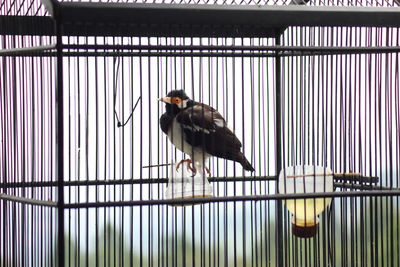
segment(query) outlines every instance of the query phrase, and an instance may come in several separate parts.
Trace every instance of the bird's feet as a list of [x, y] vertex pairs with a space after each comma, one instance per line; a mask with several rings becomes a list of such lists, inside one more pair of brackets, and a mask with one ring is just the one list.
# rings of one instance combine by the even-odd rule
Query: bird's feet
[[[191, 159], [183, 159], [185, 160], [181, 160], [176, 166], [176, 171], [178, 171], [178, 170], [182, 164], [186, 162], [187, 169], [188, 169], [192, 172], [192, 176], [195, 176], [197, 174], [197, 170], [194, 165]], [[210, 170], [206, 167], [204, 165], [204, 168], [208, 175], [212, 175], [211, 174]]]
[[211, 172], [209, 168], [205, 167], [204, 168], [209, 176], [210, 174], [211, 176]]
[[196, 174], [197, 172], [196, 168], [193, 166], [192, 168], [191, 163], [192, 163], [191, 159], [183, 159], [185, 160], [181, 160], [176, 166], [176, 171], [178, 171], [178, 170], [183, 163], [186, 162], [187, 169], [189, 169], [193, 172], [192, 173]]

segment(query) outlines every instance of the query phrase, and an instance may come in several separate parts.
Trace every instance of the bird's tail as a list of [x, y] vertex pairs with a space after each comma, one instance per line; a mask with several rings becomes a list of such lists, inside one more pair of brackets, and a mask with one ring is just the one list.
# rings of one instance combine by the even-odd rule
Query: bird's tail
[[243, 167], [245, 170], [253, 172], [254, 170], [255, 172], [255, 170], [251, 164], [246, 158], [242, 153], [242, 155], [241, 160], [239, 162]]

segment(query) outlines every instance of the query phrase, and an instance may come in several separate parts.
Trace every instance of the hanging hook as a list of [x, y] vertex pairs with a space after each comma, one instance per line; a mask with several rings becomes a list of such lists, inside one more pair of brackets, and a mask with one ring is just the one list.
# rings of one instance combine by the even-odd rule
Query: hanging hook
[[115, 57], [114, 58], [114, 66], [117, 62], [117, 71], [115, 80], [114, 85], [114, 113], [117, 120], [117, 126], [118, 128], [123, 127], [128, 123], [132, 116], [138, 104], [141, 99], [141, 97], [140, 95], [136, 102], [128, 118], [125, 123], [121, 123], [121, 122], [119, 119], [116, 109], [116, 105], [117, 89], [117, 78], [119, 74], [120, 61], [119, 58]]
[[137, 100], [135, 105], [132, 110], [128, 119], [127, 119], [125, 123], [121, 124], [121, 123], [118, 117], [116, 110], [115, 109], [115, 114], [118, 122], [117, 123], [117, 127], [120, 128], [118, 127], [123, 127], [128, 123], [132, 116], [138, 104], [141, 99], [141, 96], [139, 96], [139, 98]]

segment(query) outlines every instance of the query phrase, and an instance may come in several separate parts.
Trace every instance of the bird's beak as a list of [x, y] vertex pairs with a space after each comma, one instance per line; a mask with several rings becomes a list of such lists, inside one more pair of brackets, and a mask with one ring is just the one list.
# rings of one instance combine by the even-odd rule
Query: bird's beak
[[159, 98], [158, 101], [161, 101], [165, 103], [171, 104], [172, 102], [172, 101], [171, 97], [161, 97], [163, 98]]

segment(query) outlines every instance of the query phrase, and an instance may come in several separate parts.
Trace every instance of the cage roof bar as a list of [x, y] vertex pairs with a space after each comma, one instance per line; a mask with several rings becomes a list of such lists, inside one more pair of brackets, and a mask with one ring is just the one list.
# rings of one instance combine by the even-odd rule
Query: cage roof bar
[[12, 16], [0, 15], [0, 35], [28, 35], [47, 36], [51, 36], [55, 34], [54, 27], [54, 22], [52, 18], [47, 16]]
[[[221, 26], [248, 26], [278, 28], [284, 28], [290, 26], [375, 26], [396, 27], [400, 26], [400, 7], [342, 7], [302, 6], [290, 5], [286, 6], [254, 5], [219, 5], [165, 4], [127, 3], [114, 3], [58, 2], [47, 0], [41, 1], [55, 4], [61, 15], [59, 19], [64, 22], [111, 23], [119, 24], [124, 23], [143, 24], [198, 25]], [[54, 16], [54, 11], [50, 8], [50, 12]]]
[[[275, 37], [280, 34], [289, 26], [363, 26], [400, 27], [400, 7], [325, 7], [303, 6], [258, 6], [250, 5], [244, 6], [210, 5], [155, 4], [121, 3], [96, 3], [58, 2], [54, 0], [42, 0], [51, 15], [61, 14], [57, 17], [64, 23], [63, 30], [63, 35], [70, 36], [120, 36], [185, 37]], [[55, 35], [53, 21], [50, 17], [42, 16], [0, 16], [0, 34], [13, 35]]]
[[112, 31], [122, 35], [128, 30], [132, 36], [197, 36], [220, 37], [273, 37], [281, 33], [289, 26], [367, 26], [390, 27], [400, 27], [400, 7], [335, 7], [299, 6], [291, 5], [287, 6], [247, 5], [211, 5], [124, 3], [58, 2], [54, 0], [42, 0], [51, 15], [64, 24], [66, 34], [81, 32], [82, 35], [107, 35]]
[[52, 44], [50, 45], [46, 45], [27, 47], [19, 48], [1, 49], [0, 52], [0, 56], [17, 55], [22, 55], [32, 53], [37, 53], [54, 49], [56, 49], [56, 45]]

